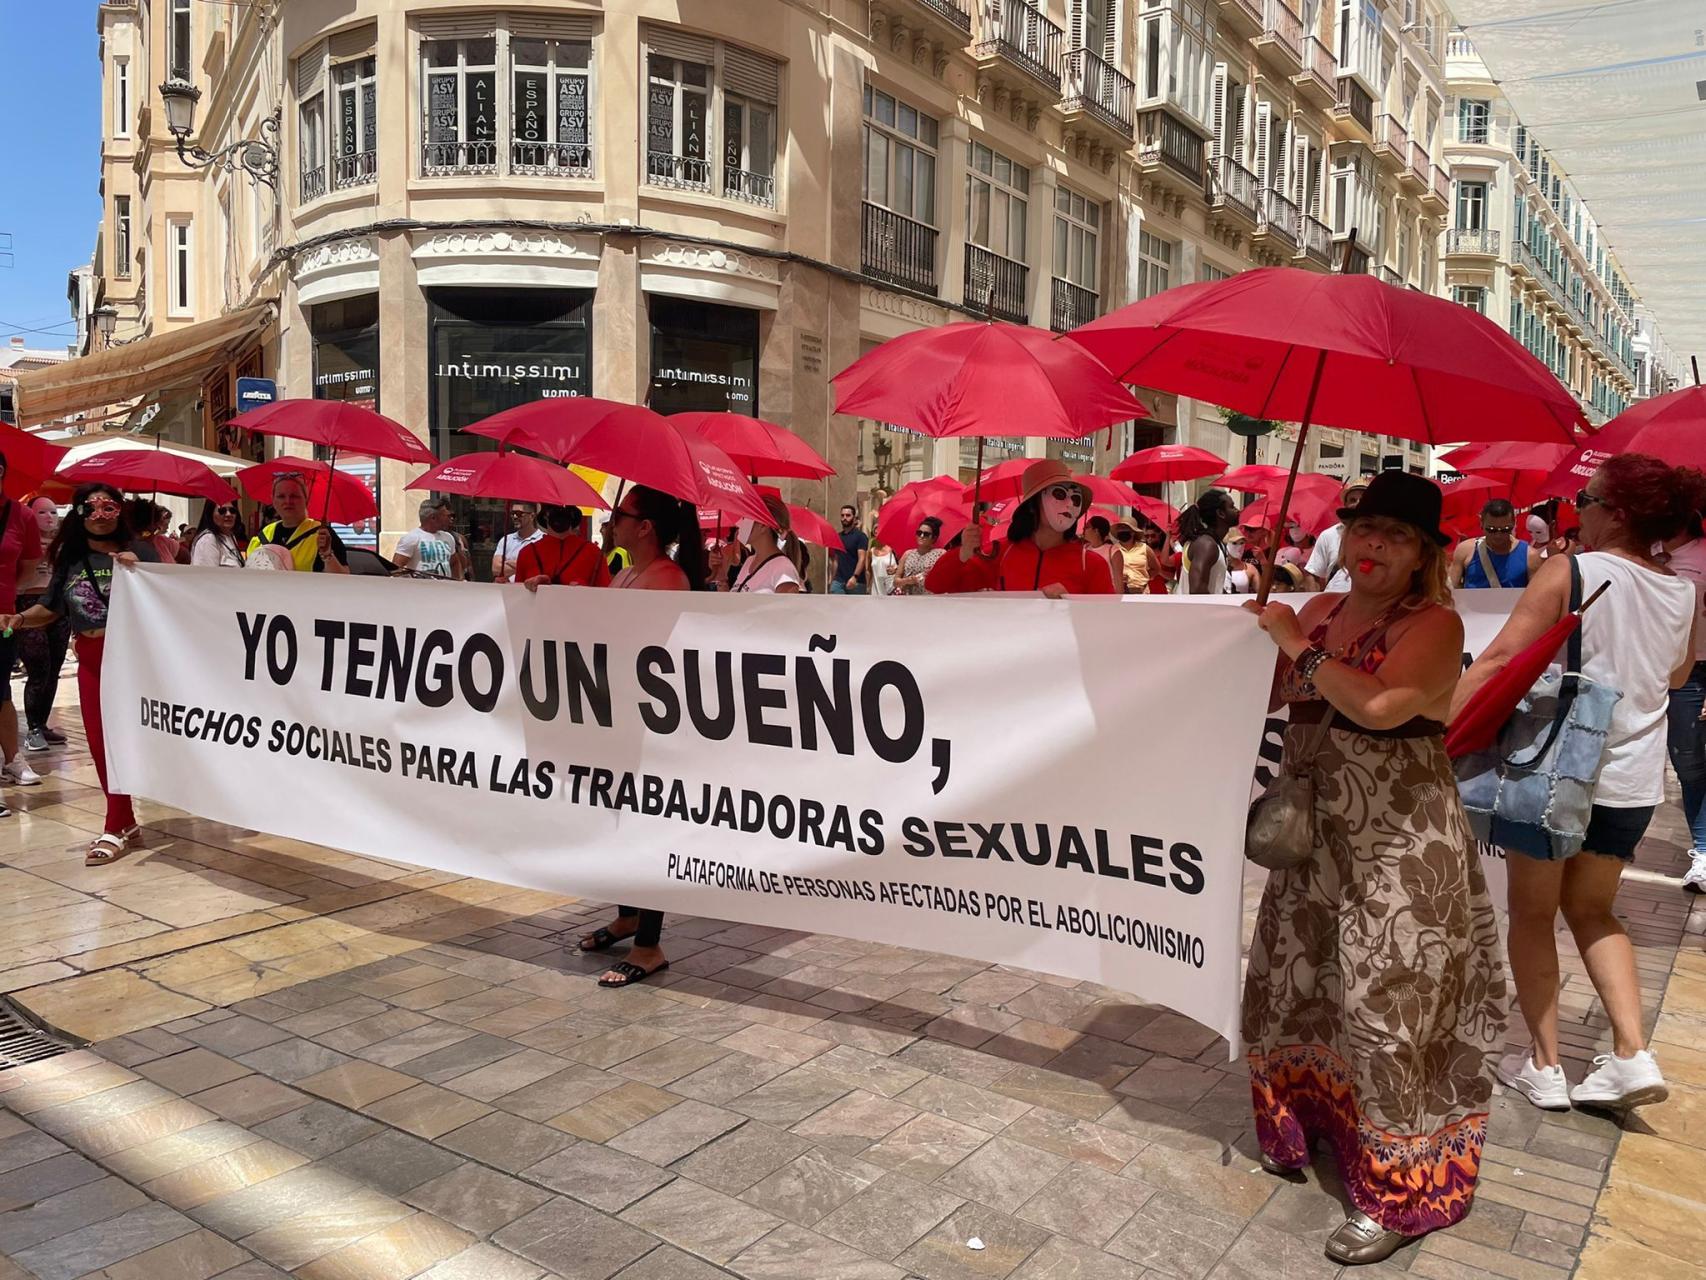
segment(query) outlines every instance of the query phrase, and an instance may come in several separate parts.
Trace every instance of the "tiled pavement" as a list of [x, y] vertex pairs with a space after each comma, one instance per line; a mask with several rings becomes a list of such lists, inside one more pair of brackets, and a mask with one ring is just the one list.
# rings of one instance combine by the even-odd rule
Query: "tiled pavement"
[[[47, 1021], [96, 1042], [77, 1054], [0, 1073], [0, 1278], [404, 1280], [639, 1280], [1011, 1277], [1015, 1280], [1335, 1276], [1319, 1245], [1343, 1213], [1326, 1159], [1298, 1184], [1256, 1171], [1243, 1072], [1209, 1031], [1104, 987], [904, 949], [674, 916], [668, 926], [671, 969], [658, 984], [620, 993], [596, 990], [597, 965], [564, 949], [605, 908], [267, 838], [144, 806], [151, 852], [102, 871], [85, 870], [76, 851], [100, 827], [91, 767], [73, 745], [42, 789], [12, 795], [29, 809], [0, 825], [0, 984]], [[1706, 1274], [1706, 1022], [1706, 967], [1697, 920], [1679, 956], [1689, 904], [1676, 889], [1678, 823], [1665, 813], [1621, 902], [1640, 947], [1643, 984], [1676, 1097], [1619, 1128], [1605, 1115], [1546, 1115], [1498, 1098], [1479, 1198], [1470, 1218], [1363, 1274], [1563, 1280], [1584, 1254], [1580, 1274], [1645, 1280]], [[1604, 1024], [1577, 962], [1566, 958], [1568, 1041], [1578, 1061], [1600, 1049]]]

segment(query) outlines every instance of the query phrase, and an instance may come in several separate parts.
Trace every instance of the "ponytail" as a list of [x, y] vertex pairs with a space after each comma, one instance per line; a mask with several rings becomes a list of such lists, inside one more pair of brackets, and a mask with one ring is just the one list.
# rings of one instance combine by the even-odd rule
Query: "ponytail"
[[711, 590], [711, 573], [701, 534], [696, 506], [690, 501], [682, 500], [643, 485], [636, 485], [632, 491], [638, 516], [653, 525], [660, 552], [667, 552], [671, 544], [676, 547], [674, 560], [687, 577], [692, 590]]

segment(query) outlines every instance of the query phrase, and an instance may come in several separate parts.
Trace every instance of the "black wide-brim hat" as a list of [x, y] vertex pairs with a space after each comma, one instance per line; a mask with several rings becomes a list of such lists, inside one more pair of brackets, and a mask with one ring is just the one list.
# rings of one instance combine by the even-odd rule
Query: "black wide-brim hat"
[[1412, 525], [1441, 546], [1448, 546], [1452, 539], [1440, 529], [1444, 494], [1438, 485], [1424, 477], [1397, 470], [1382, 471], [1369, 484], [1358, 506], [1339, 509], [1338, 515], [1342, 522], [1362, 517], [1380, 517], [1399, 521]]

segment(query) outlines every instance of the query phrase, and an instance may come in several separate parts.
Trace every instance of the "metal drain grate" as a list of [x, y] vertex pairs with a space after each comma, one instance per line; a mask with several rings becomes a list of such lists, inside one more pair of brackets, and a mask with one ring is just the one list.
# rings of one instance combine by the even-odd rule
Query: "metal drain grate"
[[35, 1024], [10, 1000], [0, 997], [0, 1071], [14, 1067], [67, 1054], [82, 1046], [81, 1042], [51, 1033]]

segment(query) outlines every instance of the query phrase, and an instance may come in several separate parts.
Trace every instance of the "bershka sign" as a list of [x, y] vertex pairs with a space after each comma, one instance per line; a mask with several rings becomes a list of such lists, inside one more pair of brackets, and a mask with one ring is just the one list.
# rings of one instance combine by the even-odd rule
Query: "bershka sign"
[[[442, 584], [141, 566], [115, 583], [103, 693], [113, 785], [223, 822], [510, 884], [719, 918], [919, 947], [1097, 981], [1181, 1012], [1237, 1042], [1244, 815], [1272, 670], [1272, 647], [1243, 614], [1210, 603], [1127, 609], [1114, 600], [924, 599], [881, 612], [832, 598], [549, 588], [535, 594], [469, 583], [447, 615]], [[1209, 726], [1219, 767], [1203, 770], [1198, 751], [1152, 751], [1134, 776], [1127, 747], [1142, 725]], [[1132, 680], [1132, 652], [1170, 654], [1169, 680]], [[978, 662], [944, 637], [978, 636]]]

